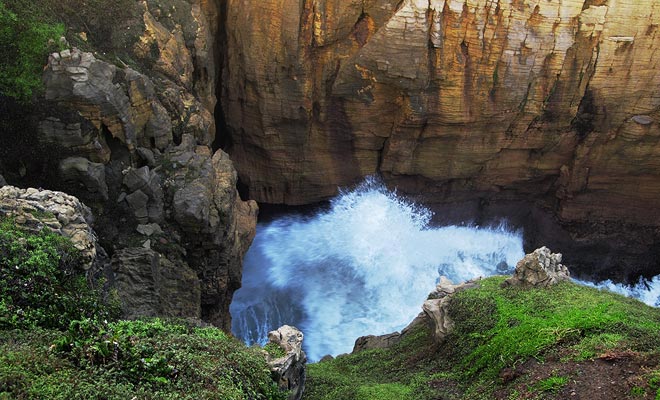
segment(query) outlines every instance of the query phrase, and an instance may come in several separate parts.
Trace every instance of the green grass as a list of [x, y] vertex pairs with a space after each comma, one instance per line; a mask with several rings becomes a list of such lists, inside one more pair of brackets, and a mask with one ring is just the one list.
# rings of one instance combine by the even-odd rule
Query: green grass
[[[541, 361], [550, 353], [569, 354], [563, 361], [568, 362], [590, 359], [608, 351], [617, 350], [654, 354], [660, 354], [660, 310], [649, 307], [635, 300], [566, 282], [547, 289], [499, 288], [504, 277], [494, 277], [483, 280], [480, 287], [455, 294], [450, 305], [450, 315], [456, 327], [443, 343], [433, 344], [431, 328], [421, 326], [399, 344], [388, 349], [369, 350], [309, 366], [306, 399], [351, 399], [364, 394], [366, 399], [377, 398], [378, 394], [369, 395], [390, 388], [400, 399], [471, 398], [489, 398], [498, 387], [503, 387], [498, 374], [505, 368], [514, 368], [532, 357]], [[568, 377], [554, 376], [536, 383], [535, 389], [542, 392], [555, 392], [567, 384]], [[653, 375], [648, 381], [651, 389], [656, 382]]]
[[549, 392], [556, 393], [568, 384], [568, 377], [562, 376], [551, 376], [551, 377], [538, 381], [535, 386], [537, 390], [544, 392]]

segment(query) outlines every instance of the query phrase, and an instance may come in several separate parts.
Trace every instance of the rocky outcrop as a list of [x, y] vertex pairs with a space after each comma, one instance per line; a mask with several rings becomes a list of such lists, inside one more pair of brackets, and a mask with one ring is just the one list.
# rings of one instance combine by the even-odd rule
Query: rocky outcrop
[[[268, 203], [303, 204], [323, 200], [335, 194], [338, 186], [352, 185], [366, 175], [380, 173], [389, 185], [428, 204], [463, 204], [472, 200], [476, 208], [499, 201], [527, 201], [549, 211], [593, 253], [595, 248], [616, 248], [620, 231], [660, 226], [660, 165], [655, 161], [660, 151], [660, 90], [657, 63], [659, 13], [652, 1], [599, 1], [583, 0], [558, 2], [469, 0], [463, 1], [419, 0], [354, 2], [322, 0], [286, 4], [270, 0], [257, 2], [227, 1], [227, 49], [222, 102], [230, 138], [229, 152], [250, 197]], [[649, 254], [653, 249], [638, 243], [660, 240], [656, 232], [653, 239], [642, 233], [632, 254]], [[653, 262], [651, 255], [644, 260], [625, 262], [631, 268]], [[584, 232], [598, 230], [591, 243]], [[596, 226], [577, 227], [588, 222]]]
[[306, 355], [302, 349], [303, 333], [296, 328], [288, 325], [284, 325], [276, 330], [269, 332], [268, 336], [269, 340], [268, 344], [273, 344], [284, 350], [284, 356], [277, 357], [267, 354], [267, 360], [275, 381], [281, 390], [290, 391], [288, 400], [297, 400], [301, 399], [304, 390], [306, 375], [305, 365], [306, 361]]
[[567, 267], [561, 264], [562, 254], [558, 253], [553, 253], [546, 247], [542, 247], [527, 255], [517, 263], [515, 271], [513, 276], [502, 283], [503, 287], [513, 286], [532, 287], [547, 287], [570, 279], [570, 274]]
[[443, 340], [446, 336], [454, 327], [454, 323], [449, 316], [449, 309], [452, 294], [478, 286], [478, 281], [469, 281], [454, 285], [450, 280], [443, 276], [434, 291], [429, 295], [429, 299], [423, 303], [422, 308], [425, 315], [433, 322], [434, 330], [434, 336], [437, 342]]
[[[126, 317], [151, 316], [172, 316], [205, 320], [226, 330], [230, 329], [229, 305], [234, 291], [240, 287], [242, 259], [255, 233], [257, 207], [255, 202], [244, 202], [238, 197], [236, 173], [228, 155], [211, 147], [216, 137], [214, 113], [218, 75], [216, 40], [219, 14], [218, 3], [213, 1], [148, 1], [128, 2], [116, 24], [104, 24], [102, 31], [84, 31], [76, 35], [97, 51], [87, 52], [72, 48], [51, 54], [44, 72], [44, 97], [31, 118], [37, 120], [34, 147], [42, 151], [44, 159], [29, 160], [29, 169], [20, 157], [14, 162], [20, 171], [11, 171], [10, 182], [26, 179], [39, 185], [74, 194], [90, 207], [96, 218], [94, 228], [109, 259], [101, 268], [111, 288], [116, 290]], [[82, 20], [79, 29], [102, 28]], [[82, 15], [93, 13], [86, 4], [81, 4]], [[108, 13], [113, 7], [97, 6]]]
[[96, 256], [103, 252], [98, 246], [96, 235], [91, 226], [93, 220], [91, 210], [83, 204], [75, 197], [61, 192], [31, 188], [22, 189], [11, 186], [2, 186], [0, 190], [0, 217], [10, 218], [18, 225], [28, 230], [36, 232], [46, 228], [62, 236], [69, 238], [76, 249], [80, 250], [83, 268], [87, 271], [91, 270], [100, 259]]

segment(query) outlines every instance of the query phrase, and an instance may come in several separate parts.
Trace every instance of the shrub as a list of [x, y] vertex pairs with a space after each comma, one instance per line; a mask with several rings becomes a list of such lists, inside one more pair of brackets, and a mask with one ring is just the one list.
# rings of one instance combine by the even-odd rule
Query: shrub
[[6, 96], [14, 98], [23, 102], [28, 102], [34, 93], [42, 88], [41, 73], [46, 62], [49, 50], [54, 50], [59, 38], [64, 34], [64, 26], [60, 24], [51, 24], [40, 21], [30, 16], [9, 8], [6, 0], [0, 0], [0, 55], [0, 94]]
[[80, 257], [79, 252], [68, 239], [52, 232], [47, 228], [35, 234], [23, 231], [10, 219], [0, 220], [0, 328], [30, 328], [37, 327], [67, 329], [69, 321], [88, 318], [101, 319], [111, 318], [119, 313], [117, 308], [108, 306], [103, 303], [98, 292], [90, 286], [80, 268]]

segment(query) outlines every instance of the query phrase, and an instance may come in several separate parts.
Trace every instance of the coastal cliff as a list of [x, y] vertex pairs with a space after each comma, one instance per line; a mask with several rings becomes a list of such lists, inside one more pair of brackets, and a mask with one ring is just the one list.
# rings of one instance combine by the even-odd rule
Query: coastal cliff
[[[351, 185], [371, 174], [382, 174], [387, 184], [423, 203], [469, 208], [468, 218], [487, 212], [492, 203], [523, 202], [539, 207], [564, 229], [566, 240], [558, 241], [556, 233], [540, 232], [528, 247], [536, 247], [555, 239], [558, 246], [584, 241], [584, 248], [569, 251], [574, 255], [599, 252], [649, 254], [658, 238], [660, 165], [656, 162], [660, 141], [657, 55], [660, 14], [654, 1], [501, 1], [479, 0], [453, 1], [336, 1], [332, 0], [240, 2], [228, 0], [226, 22], [226, 47], [221, 101], [227, 128], [227, 150], [235, 163], [246, 194], [262, 203], [303, 204], [327, 199], [336, 193], [337, 187]], [[651, 260], [631, 254], [621, 264], [644, 274], [657, 270]], [[525, 226], [530, 232], [543, 223], [536, 221]], [[517, 205], [500, 213], [519, 213]]]

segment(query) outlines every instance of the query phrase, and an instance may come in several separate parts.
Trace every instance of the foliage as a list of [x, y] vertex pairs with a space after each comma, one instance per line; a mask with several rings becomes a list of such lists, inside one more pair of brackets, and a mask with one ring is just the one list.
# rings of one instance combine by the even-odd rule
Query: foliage
[[12, 97], [24, 102], [29, 101], [35, 91], [41, 89], [41, 72], [45, 64], [49, 50], [54, 50], [59, 38], [64, 34], [64, 25], [57, 23], [46, 23], [21, 13], [22, 9], [10, 8], [5, 0], [0, 0], [0, 55], [0, 95]]
[[154, 319], [141, 321], [120, 321], [107, 324], [89, 321], [76, 321], [64, 336], [53, 331], [0, 331], [0, 399], [4, 394], [12, 398], [84, 399], [96, 398], [113, 399], [128, 399], [136, 397], [142, 399], [259, 399], [282, 400], [286, 398], [286, 393], [279, 391], [272, 380], [264, 358], [258, 349], [251, 349], [215, 328], [197, 328], [181, 322]]
[[101, 301], [99, 293], [90, 286], [80, 268], [80, 254], [70, 241], [46, 228], [36, 234], [23, 231], [10, 219], [0, 220], [0, 328], [32, 328], [36, 326], [47, 328], [66, 328], [71, 320], [90, 318], [101, 319], [110, 318], [119, 311], [115, 308], [109, 307]]
[[276, 387], [261, 350], [250, 348], [216, 328], [200, 328], [181, 321], [164, 321], [159, 319], [130, 321], [114, 321], [115, 310], [104, 305], [96, 291], [90, 288], [79, 270], [79, 254], [68, 240], [46, 229], [36, 234], [20, 230], [12, 220], [0, 220], [0, 350], [0, 398], [69, 399], [88, 399], [93, 398], [116, 399], [138, 398], [145, 399], [217, 399], [240, 400], [246, 399], [283, 400], [287, 395]]
[[264, 346], [264, 350], [272, 357], [274, 358], [278, 358], [282, 357], [286, 355], [286, 352], [278, 345], [274, 343], [270, 342]]

